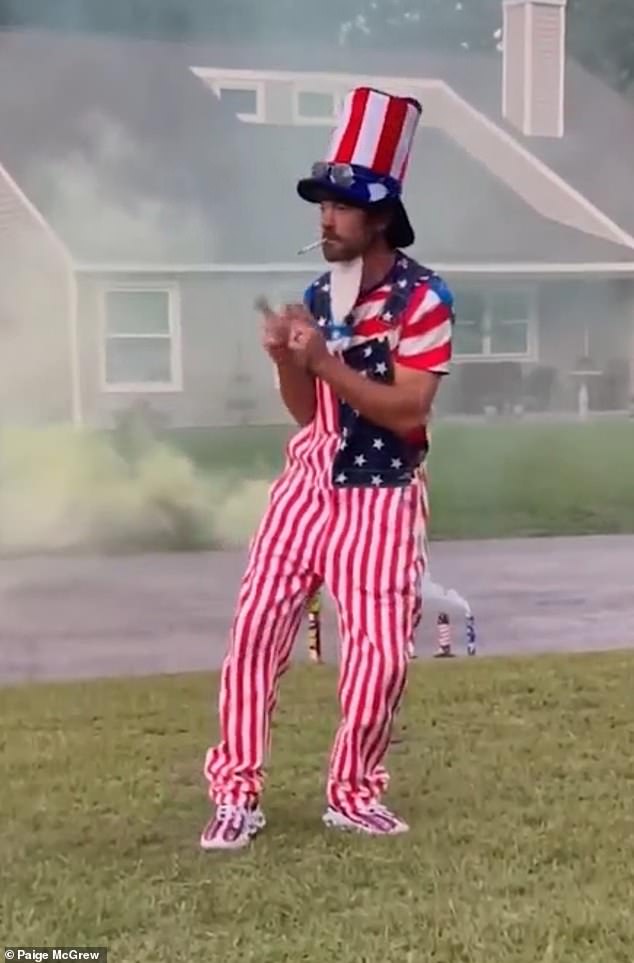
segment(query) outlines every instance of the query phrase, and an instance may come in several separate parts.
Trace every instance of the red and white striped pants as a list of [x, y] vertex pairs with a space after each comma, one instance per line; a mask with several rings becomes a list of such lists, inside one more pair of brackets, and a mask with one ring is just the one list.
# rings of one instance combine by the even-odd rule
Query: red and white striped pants
[[309, 595], [324, 583], [336, 602], [341, 642], [341, 661], [338, 691], [342, 717], [331, 754], [327, 792], [329, 803], [344, 811], [378, 799], [388, 786], [388, 775], [382, 764], [389, 745], [392, 722], [405, 688], [409, 648], [420, 613], [420, 583], [423, 565], [420, 534], [420, 487], [333, 489], [315, 486], [314, 477], [292, 467], [273, 485], [269, 505], [251, 545], [248, 564], [241, 586], [228, 652], [223, 665], [219, 703], [221, 736], [219, 744], [208, 750], [204, 769], [213, 802], [246, 803], [262, 791], [265, 759], [270, 747], [271, 718], [276, 704], [280, 679], [289, 665], [293, 646]]

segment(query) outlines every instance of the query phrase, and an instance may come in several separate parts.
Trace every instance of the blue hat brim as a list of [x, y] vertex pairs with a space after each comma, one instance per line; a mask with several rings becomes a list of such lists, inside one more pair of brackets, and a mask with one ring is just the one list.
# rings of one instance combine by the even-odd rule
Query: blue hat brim
[[[310, 203], [321, 203], [325, 201], [336, 201], [364, 209], [370, 209], [381, 201], [369, 201], [367, 195], [367, 191], [356, 184], [349, 188], [334, 184], [329, 179], [309, 178], [304, 178], [297, 183], [297, 192], [302, 199]], [[415, 239], [415, 234], [408, 216], [400, 197], [390, 197], [383, 200], [392, 200], [394, 205], [394, 215], [387, 232], [388, 240], [393, 248], [403, 248], [411, 246]]]

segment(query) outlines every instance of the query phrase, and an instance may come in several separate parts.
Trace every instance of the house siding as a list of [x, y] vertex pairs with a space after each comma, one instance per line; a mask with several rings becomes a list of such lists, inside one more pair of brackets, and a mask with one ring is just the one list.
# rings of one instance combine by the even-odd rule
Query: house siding
[[[253, 306], [256, 297], [265, 291], [274, 304], [287, 300], [300, 300], [312, 276], [295, 274], [270, 276], [263, 274], [193, 275], [164, 275], [159, 279], [167, 285], [177, 284], [180, 292], [183, 390], [178, 392], [106, 392], [102, 390], [100, 368], [101, 336], [101, 292], [110, 282], [119, 282], [121, 277], [82, 277], [80, 284], [80, 317], [84, 407], [88, 422], [109, 428], [118, 412], [143, 398], [174, 427], [205, 426], [239, 423], [242, 417], [252, 423], [272, 423], [289, 421], [274, 385], [273, 369], [259, 343], [259, 321]], [[157, 276], [127, 275], [125, 281], [159, 283]], [[252, 403], [243, 415], [231, 403], [237, 398]], [[247, 377], [241, 385], [239, 375]]]
[[[80, 286], [80, 306], [83, 400], [88, 422], [109, 428], [120, 411], [143, 399], [173, 427], [214, 426], [239, 423], [262, 424], [290, 422], [274, 386], [273, 370], [259, 344], [259, 323], [252, 305], [256, 296], [265, 291], [273, 303], [300, 299], [311, 274], [163, 275], [163, 283], [180, 285], [183, 390], [179, 392], [102, 392], [100, 381], [100, 290], [109, 283], [109, 278], [84, 277]], [[456, 362], [438, 397], [436, 415], [482, 413], [482, 397], [464, 386], [467, 379], [493, 383], [510, 375], [514, 385], [519, 371], [526, 386], [531, 372], [540, 367], [553, 367], [557, 372], [549, 410], [572, 411], [575, 406], [575, 386], [569, 374], [585, 351], [585, 330], [588, 325], [590, 353], [596, 365], [604, 370], [634, 353], [634, 282], [596, 281], [534, 281], [537, 316], [537, 360]], [[241, 411], [230, 404], [236, 397], [251, 404]], [[141, 284], [148, 278], [138, 275], [125, 279]], [[517, 403], [523, 403], [526, 387], [518, 390]], [[481, 285], [503, 284], [489, 279]], [[242, 384], [235, 376], [243, 375]], [[596, 398], [606, 398], [605, 391]]]

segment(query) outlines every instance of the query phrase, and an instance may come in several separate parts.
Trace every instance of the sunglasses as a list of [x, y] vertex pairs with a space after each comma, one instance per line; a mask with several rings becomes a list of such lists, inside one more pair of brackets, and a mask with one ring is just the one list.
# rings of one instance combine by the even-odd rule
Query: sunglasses
[[349, 189], [357, 182], [376, 183], [382, 183], [392, 195], [400, 195], [400, 185], [395, 179], [388, 175], [379, 175], [347, 163], [318, 161], [313, 164], [311, 170], [311, 177], [317, 180], [328, 180], [337, 187]]
[[351, 165], [343, 163], [320, 162], [313, 163], [311, 171], [311, 176], [315, 179], [323, 180], [328, 179], [334, 184], [339, 187], [348, 188], [352, 186], [355, 180], [355, 173]]

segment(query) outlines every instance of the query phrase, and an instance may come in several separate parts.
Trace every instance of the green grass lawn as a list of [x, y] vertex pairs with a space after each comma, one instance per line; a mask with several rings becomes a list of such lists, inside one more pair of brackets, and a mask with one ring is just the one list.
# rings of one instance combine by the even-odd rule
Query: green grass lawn
[[246, 963], [631, 963], [634, 944], [634, 653], [610, 655], [420, 664], [414, 668], [402, 720], [406, 740], [393, 749], [391, 801], [413, 825], [409, 837], [376, 840], [330, 835], [320, 825], [324, 765], [336, 720], [333, 671], [314, 667], [294, 668], [283, 685], [266, 806], [270, 826], [249, 852], [229, 856], [199, 853], [196, 840], [208, 812], [200, 770], [206, 742], [215, 735], [216, 678], [201, 675], [0, 690], [0, 734], [2, 757], [0, 907], [6, 945], [109, 945], [111, 963], [167, 963], [196, 960]]
[[[464, 424], [440, 422], [435, 427], [430, 458], [433, 539], [626, 533], [634, 533], [634, 421], [618, 420], [606, 422], [572, 423]], [[227, 470], [247, 476], [273, 476], [283, 465], [284, 447], [291, 430], [283, 426], [219, 429], [175, 435], [174, 439], [204, 471]]]

